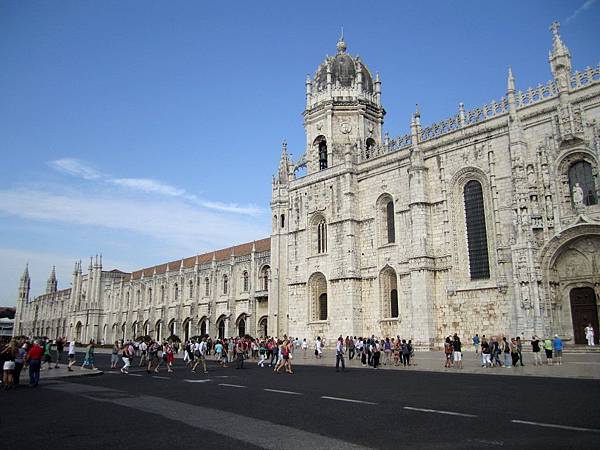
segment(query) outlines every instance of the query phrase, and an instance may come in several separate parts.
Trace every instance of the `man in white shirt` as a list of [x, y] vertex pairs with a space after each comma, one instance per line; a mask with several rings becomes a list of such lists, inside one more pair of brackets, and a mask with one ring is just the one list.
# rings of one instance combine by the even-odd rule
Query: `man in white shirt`
[[194, 346], [194, 354], [196, 358], [196, 361], [192, 369], [192, 372], [195, 372], [196, 368], [202, 362], [204, 374], [208, 373], [206, 363], [206, 349], [207, 351], [206, 337], [202, 337], [201, 341], [196, 343]]
[[143, 340], [139, 345], [138, 349], [140, 350], [140, 354], [141, 354], [139, 366], [140, 367], [145, 363], [147, 362], [147, 345]]
[[340, 335], [337, 341], [336, 348], [336, 372], [339, 372], [339, 367], [341, 361], [342, 368], [342, 371], [345, 371], [344, 350], [344, 341], [342, 336]]
[[68, 353], [68, 361], [69, 359], [68, 366], [68, 371], [73, 371], [72, 367], [75, 363], [75, 342], [76, 341], [72, 340], [69, 342]]

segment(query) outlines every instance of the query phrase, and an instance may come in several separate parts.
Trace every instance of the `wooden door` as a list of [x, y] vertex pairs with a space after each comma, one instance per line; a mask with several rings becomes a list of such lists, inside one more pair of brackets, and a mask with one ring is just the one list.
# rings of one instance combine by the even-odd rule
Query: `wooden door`
[[587, 344], [584, 329], [590, 322], [595, 332], [594, 341], [598, 344], [598, 314], [595, 291], [587, 286], [582, 288], [573, 288], [570, 292], [570, 298], [575, 344]]

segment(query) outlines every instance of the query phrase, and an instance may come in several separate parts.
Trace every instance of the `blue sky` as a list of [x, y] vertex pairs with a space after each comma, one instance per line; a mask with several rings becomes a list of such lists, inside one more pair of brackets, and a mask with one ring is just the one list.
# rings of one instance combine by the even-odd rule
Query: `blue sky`
[[419, 103], [424, 126], [454, 114], [460, 101], [470, 110], [505, 94], [507, 66], [512, 65], [518, 90], [546, 82], [551, 76], [547, 58], [551, 44], [550, 23], [556, 19], [562, 22], [561, 35], [572, 52], [574, 70], [599, 63], [600, 1], [425, 2], [307, 1], [303, 2], [63, 1], [4, 1], [0, 3], [0, 153], [0, 305], [14, 305], [19, 278], [28, 260], [34, 295], [43, 290], [52, 265], [56, 264], [60, 288], [69, 287], [74, 261], [102, 252], [105, 267], [130, 270], [266, 236], [270, 233], [269, 208], [271, 177], [276, 170], [283, 138], [296, 159], [303, 152], [304, 138], [301, 115], [304, 104], [304, 81], [307, 73], [313, 74], [326, 54], [332, 54], [342, 25], [350, 53], [360, 55], [372, 72], [382, 76], [382, 101], [387, 111], [385, 129], [393, 136], [406, 134], [415, 103]]

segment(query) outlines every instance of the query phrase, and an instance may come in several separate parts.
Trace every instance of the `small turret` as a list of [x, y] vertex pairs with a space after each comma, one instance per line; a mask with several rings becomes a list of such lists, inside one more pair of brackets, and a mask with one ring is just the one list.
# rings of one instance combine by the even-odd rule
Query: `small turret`
[[568, 102], [568, 93], [570, 90], [571, 66], [571, 56], [570, 52], [562, 40], [559, 33], [560, 25], [556, 20], [550, 27], [553, 37], [553, 42], [552, 49], [549, 54], [549, 61], [551, 66], [551, 70], [556, 83], [560, 101], [563, 105]]
[[55, 270], [55, 266], [53, 266], [52, 271], [49, 278], [47, 282], [46, 292], [47, 294], [56, 292], [57, 290], [57, 280]]
[[28, 268], [28, 262], [20, 279], [19, 292], [19, 300], [26, 302], [29, 300], [30, 284], [31, 280], [30, 279]]

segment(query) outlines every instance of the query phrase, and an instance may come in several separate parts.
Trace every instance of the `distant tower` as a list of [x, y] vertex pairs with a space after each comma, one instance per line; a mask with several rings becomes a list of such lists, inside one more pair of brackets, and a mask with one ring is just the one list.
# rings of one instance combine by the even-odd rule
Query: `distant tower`
[[53, 266], [52, 271], [49, 278], [47, 282], [46, 292], [47, 294], [51, 293], [55, 293], [57, 290], [57, 280], [55, 270], [55, 266]]
[[20, 280], [18, 296], [13, 333], [13, 336], [18, 336], [22, 334], [22, 323], [23, 312], [25, 305], [29, 301], [30, 289], [30, 282], [31, 282], [28, 270], [28, 263], [26, 266]]
[[336, 45], [337, 51], [335, 56], [328, 57], [319, 65], [313, 80], [307, 75], [306, 86], [306, 108], [304, 112], [304, 125], [306, 133], [306, 153], [307, 173], [311, 174], [346, 162], [345, 147], [347, 143], [351, 143], [353, 150], [368, 149], [382, 143], [382, 128], [385, 112], [381, 104], [381, 83], [378, 73], [374, 80], [366, 65], [362, 62], [359, 56], [353, 56], [347, 53], [347, 47], [342, 33]]

